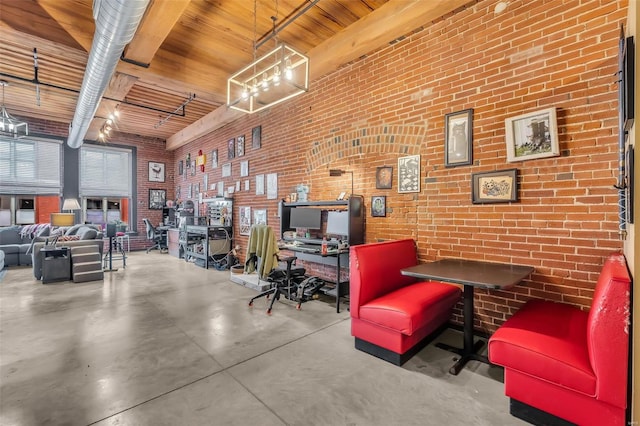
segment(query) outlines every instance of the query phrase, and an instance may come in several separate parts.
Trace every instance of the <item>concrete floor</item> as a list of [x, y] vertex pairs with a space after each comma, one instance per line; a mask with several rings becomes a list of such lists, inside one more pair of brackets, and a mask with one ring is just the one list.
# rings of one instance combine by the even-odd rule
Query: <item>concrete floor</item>
[[[429, 345], [400, 368], [354, 349], [347, 309], [337, 315], [334, 306], [322, 301], [306, 302], [298, 312], [290, 301], [276, 303], [272, 317], [265, 314], [267, 300], [261, 299], [251, 309], [246, 304], [255, 291], [229, 281], [229, 272], [206, 270], [164, 254], [137, 252], [130, 255], [126, 268], [105, 274], [104, 282], [40, 284], [26, 267], [11, 267], [0, 284], [0, 425], [10, 425], [440, 425], [517, 425], [526, 424], [508, 414], [508, 399], [503, 395], [502, 370], [472, 361], [457, 377], [447, 373], [453, 354]], [[438, 340], [461, 343], [460, 333], [448, 329]]]

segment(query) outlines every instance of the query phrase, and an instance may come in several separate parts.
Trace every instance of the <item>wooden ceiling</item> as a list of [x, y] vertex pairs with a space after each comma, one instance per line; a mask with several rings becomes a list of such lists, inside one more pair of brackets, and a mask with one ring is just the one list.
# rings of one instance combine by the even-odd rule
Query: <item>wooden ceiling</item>
[[[340, 66], [464, 5], [468, 0], [256, 0], [151, 0], [133, 41], [125, 48], [124, 58], [144, 66], [120, 60], [85, 139], [95, 139], [108, 114], [118, 106], [121, 116], [116, 126], [118, 131], [164, 139], [171, 150], [236, 118], [241, 114], [226, 109], [226, 81], [229, 76], [252, 61], [254, 40], [261, 41], [272, 32], [272, 15], [277, 17], [278, 39], [311, 56], [311, 80], [336, 69]], [[68, 124], [72, 121], [95, 28], [91, 0], [0, 0], [0, 36], [2, 52], [0, 56], [0, 78], [10, 84], [5, 89], [5, 106], [12, 115], [25, 118], [34, 117]], [[258, 57], [274, 46], [275, 40], [268, 40], [257, 50]], [[35, 84], [34, 49], [37, 49], [37, 79], [40, 84]], [[196, 96], [183, 110], [180, 106], [192, 96]], [[254, 29], [254, 6], [256, 13]]]

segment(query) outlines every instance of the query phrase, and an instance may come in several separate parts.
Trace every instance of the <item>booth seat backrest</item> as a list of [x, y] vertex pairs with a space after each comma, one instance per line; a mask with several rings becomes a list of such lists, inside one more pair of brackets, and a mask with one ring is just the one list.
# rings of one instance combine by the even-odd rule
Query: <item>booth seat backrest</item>
[[587, 341], [591, 365], [597, 378], [596, 391], [596, 398], [621, 407], [626, 407], [628, 359], [628, 349], [630, 321], [630, 278], [624, 254], [614, 253], [606, 259], [596, 285], [587, 325]]
[[359, 318], [359, 307], [374, 299], [417, 281], [415, 278], [402, 275], [400, 270], [417, 264], [417, 253], [415, 242], [411, 239], [407, 239], [370, 244], [351, 246], [350, 251], [350, 308], [352, 317]]

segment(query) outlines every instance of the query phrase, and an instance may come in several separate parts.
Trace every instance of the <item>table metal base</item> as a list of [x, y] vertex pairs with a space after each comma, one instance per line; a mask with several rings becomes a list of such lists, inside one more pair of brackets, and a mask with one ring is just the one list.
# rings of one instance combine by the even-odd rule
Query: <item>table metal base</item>
[[487, 357], [478, 353], [483, 346], [485, 342], [481, 340], [477, 340], [473, 346], [472, 350], [467, 353], [465, 353], [464, 349], [443, 343], [436, 343], [436, 347], [458, 354], [460, 357], [453, 366], [449, 369], [449, 373], [456, 376], [464, 367], [468, 361], [473, 360], [482, 362], [490, 365], [490, 363]]

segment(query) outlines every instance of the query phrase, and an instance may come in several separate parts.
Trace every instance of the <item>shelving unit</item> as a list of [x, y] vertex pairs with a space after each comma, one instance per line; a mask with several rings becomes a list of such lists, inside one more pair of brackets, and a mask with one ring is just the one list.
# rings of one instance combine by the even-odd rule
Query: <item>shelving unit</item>
[[202, 200], [207, 206], [207, 216], [202, 216], [194, 217], [193, 224], [185, 224], [180, 237], [181, 242], [184, 248], [184, 257], [186, 261], [192, 258], [196, 258], [196, 264], [207, 269], [213, 257], [218, 256], [226, 256], [228, 252], [232, 250], [233, 233], [232, 220], [233, 200], [229, 198], [213, 198]]

